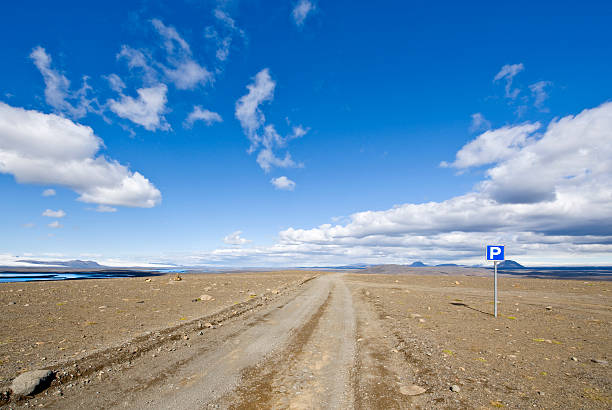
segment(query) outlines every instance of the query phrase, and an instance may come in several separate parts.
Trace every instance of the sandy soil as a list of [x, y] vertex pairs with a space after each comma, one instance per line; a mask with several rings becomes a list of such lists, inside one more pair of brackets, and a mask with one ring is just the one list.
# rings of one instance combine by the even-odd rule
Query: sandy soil
[[[313, 275], [308, 272], [275, 272], [271, 273], [236, 274], [182, 274], [183, 281], [173, 281], [174, 274], [144, 278], [126, 278], [90, 280], [16, 283], [0, 283], [0, 305], [2, 309], [2, 325], [0, 329], [0, 387], [5, 386], [17, 374], [27, 370], [51, 367], [70, 360], [76, 360], [112, 346], [118, 345], [149, 332], [180, 325], [248, 300], [275, 296], [272, 292], [286, 289]], [[214, 300], [193, 302], [204, 294], [210, 295]]]
[[[453, 408], [484, 408], [499, 407], [522, 408], [610, 408], [612, 404], [612, 370], [609, 364], [596, 363], [592, 360], [612, 361], [612, 283], [600, 282], [506, 278], [500, 280], [499, 318], [493, 318], [492, 278], [459, 276], [445, 277], [394, 275], [352, 275], [346, 280], [364, 302], [373, 307], [385, 329], [383, 333], [393, 340], [394, 348], [391, 352], [397, 361], [403, 362], [414, 371], [415, 383], [428, 389], [429, 402], [447, 405]], [[455, 393], [450, 391], [451, 385], [457, 385], [461, 390]]]
[[[612, 371], [608, 361], [612, 359], [612, 283], [533, 279], [503, 278], [500, 282], [500, 318], [492, 317], [492, 279], [474, 276], [327, 274], [285, 273], [189, 277], [182, 283], [170, 285], [168, 276], [145, 283], [142, 278], [123, 286], [124, 278], [113, 285], [105, 280], [85, 282], [89, 298], [104, 296], [122, 310], [129, 308], [132, 316], [108, 315], [110, 303], [94, 325], [83, 325], [100, 305], [88, 310], [81, 294], [84, 282], [54, 283], [64, 289], [66, 297], [44, 296], [39, 318], [52, 317], [63, 300], [82, 305], [86, 313], [61, 329], [74, 337], [69, 351], [59, 351], [57, 337], [66, 338], [51, 326], [35, 337], [47, 335], [59, 353], [55, 367], [19, 354], [23, 346], [13, 342], [0, 346], [23, 363], [9, 369], [7, 361], [1, 365], [6, 378], [23, 367], [47, 367], [59, 372], [52, 386], [38, 396], [5, 403], [6, 407], [38, 406], [52, 408], [319, 408], [401, 409], [406, 408], [610, 408], [612, 404]], [[128, 331], [106, 336], [105, 342], [131, 340], [106, 351], [80, 336], [85, 329], [95, 341], [103, 334], [93, 326], [103, 327], [109, 333], [123, 327]], [[48, 288], [47, 284], [16, 284], [0, 289], [4, 305], [18, 293], [32, 293], [30, 286]], [[31, 349], [45, 348], [20, 334], [34, 330], [11, 323], [12, 333], [4, 332], [3, 337], [30, 341]], [[141, 308], [154, 301], [146, 298], [144, 288], [166, 307], [155, 312]], [[215, 302], [190, 302], [204, 292], [214, 296]], [[142, 330], [132, 329], [143, 322]], [[131, 286], [131, 291], [118, 291]]]

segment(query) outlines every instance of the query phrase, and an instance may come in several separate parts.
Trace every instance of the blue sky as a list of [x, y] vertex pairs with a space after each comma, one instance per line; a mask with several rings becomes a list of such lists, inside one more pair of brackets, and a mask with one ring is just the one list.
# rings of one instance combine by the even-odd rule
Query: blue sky
[[8, 264], [25, 257], [44, 259], [94, 259], [111, 264], [166, 263], [235, 266], [278, 266], [346, 263], [481, 262], [484, 243], [506, 242], [508, 257], [534, 264], [598, 264], [612, 262], [612, 181], [611, 28], [612, 7], [609, 2], [515, 2], [511, 4], [436, 2], [391, 2], [381, 5], [358, 1], [211, 1], [161, 1], [84, 3], [27, 1], [3, 7], [0, 26], [3, 63], [0, 69], [0, 261]]

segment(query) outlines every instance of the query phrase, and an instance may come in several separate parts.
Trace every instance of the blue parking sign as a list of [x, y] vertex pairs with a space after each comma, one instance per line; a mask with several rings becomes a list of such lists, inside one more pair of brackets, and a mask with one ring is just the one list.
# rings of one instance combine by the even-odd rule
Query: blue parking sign
[[489, 261], [504, 261], [504, 246], [502, 245], [488, 245], [486, 248], [486, 259]]

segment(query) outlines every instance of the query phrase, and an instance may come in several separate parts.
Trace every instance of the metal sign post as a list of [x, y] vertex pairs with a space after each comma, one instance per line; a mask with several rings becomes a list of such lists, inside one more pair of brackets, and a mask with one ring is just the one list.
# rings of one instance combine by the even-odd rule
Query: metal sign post
[[494, 265], [494, 315], [497, 319], [498, 313], [498, 280], [497, 267], [498, 263], [505, 260], [504, 255], [504, 245], [488, 245], [486, 248], [486, 257], [487, 261], [493, 261]]
[[498, 262], [494, 260], [494, 315], [497, 319], [498, 313], [498, 290], [497, 281], [498, 283], [497, 266]]

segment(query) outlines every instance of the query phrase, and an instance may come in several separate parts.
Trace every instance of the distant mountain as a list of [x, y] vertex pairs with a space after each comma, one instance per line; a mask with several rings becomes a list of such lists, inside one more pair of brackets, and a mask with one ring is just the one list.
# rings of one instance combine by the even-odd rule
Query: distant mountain
[[453, 266], [455, 267], [460, 266], [460, 265], [452, 263], [447, 263], [443, 264], [434, 265], [437, 267], [453, 267]]
[[517, 262], [512, 260], [506, 260], [496, 265], [501, 269], [524, 269], [525, 267]]
[[407, 266], [411, 267], [425, 267], [428, 266], [423, 263], [424, 262], [419, 261], [415, 261], [417, 262], [413, 262], [413, 263]]
[[18, 260], [17, 262], [29, 263], [30, 264], [52, 266], [60, 266], [68, 268], [81, 269], [97, 269], [105, 267], [97, 263], [98, 262], [92, 261], [73, 260], [69, 261], [50, 261], [28, 260]]

